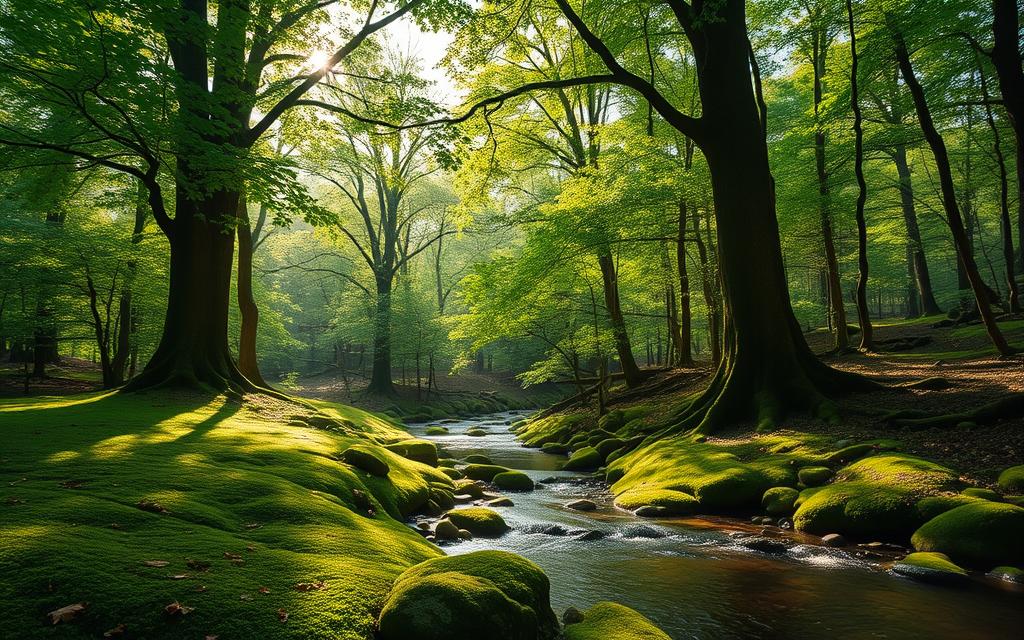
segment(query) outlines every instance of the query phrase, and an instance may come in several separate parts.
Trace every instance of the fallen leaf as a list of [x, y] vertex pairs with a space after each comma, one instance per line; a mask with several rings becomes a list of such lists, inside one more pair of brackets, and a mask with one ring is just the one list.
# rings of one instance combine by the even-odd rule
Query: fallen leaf
[[259, 593], [260, 593], [265, 595], [270, 593], [270, 589], [268, 587], [262, 586], [258, 589]]
[[9, 505], [24, 504], [25, 501], [14, 496], [10, 496], [5, 499], [5, 503]]
[[87, 608], [88, 604], [84, 602], [80, 602], [57, 609], [48, 613], [50, 619], [55, 626], [60, 622], [69, 622], [75, 618]]
[[187, 579], [191, 577], [189, 574], [178, 574], [174, 575], [168, 575], [167, 577], [172, 580], [180, 580]]
[[117, 530], [122, 529], [121, 525], [117, 523], [112, 523], [109, 525], [111, 529], [113, 529]]
[[278, 618], [280, 622], [285, 623], [288, 621], [289, 614], [282, 608], [278, 610]]
[[245, 526], [246, 529], [254, 529], [261, 528], [263, 525], [260, 523], [252, 522], [254, 523], [247, 523]]
[[250, 594], [241, 594], [239, 597], [241, 601], [251, 601], [255, 598]]
[[143, 565], [149, 567], [155, 567], [159, 568], [168, 566], [170, 564], [168, 561], [158, 560], [148, 560], [142, 562]]
[[111, 629], [105, 632], [103, 635], [104, 638], [110, 638], [119, 637], [124, 635], [126, 631], [126, 626], [122, 623]]
[[201, 571], [207, 571], [211, 567], [210, 563], [193, 559], [187, 559], [186, 563], [188, 567], [194, 570]]
[[301, 592], [317, 591], [326, 588], [326, 583], [322, 580], [312, 583], [299, 583], [294, 586], [294, 589]]
[[175, 617], [176, 616], [184, 616], [194, 611], [194, 608], [181, 605], [177, 600], [164, 607], [164, 613], [169, 616]]
[[223, 555], [224, 558], [233, 560], [240, 559], [241, 559], [241, 555], [228, 552], [224, 552]]
[[170, 513], [167, 509], [157, 502], [146, 499], [142, 499], [136, 504], [137, 508], [147, 511], [162, 514]]
[[247, 545], [247, 551], [251, 552], [255, 552], [256, 551], [256, 547], [253, 545]]
[[231, 560], [232, 564], [236, 565], [237, 566], [244, 565], [245, 563], [244, 559], [239, 558], [235, 558]]

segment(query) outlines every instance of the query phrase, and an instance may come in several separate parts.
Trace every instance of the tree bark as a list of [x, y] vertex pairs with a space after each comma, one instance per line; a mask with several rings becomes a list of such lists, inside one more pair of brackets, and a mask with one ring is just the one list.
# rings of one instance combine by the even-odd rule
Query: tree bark
[[903, 216], [906, 228], [907, 238], [908, 267], [920, 304], [920, 312], [925, 315], [932, 315], [942, 313], [933, 293], [929, 270], [917, 218], [911, 174], [905, 145], [899, 144], [894, 149], [893, 158], [897, 171]]
[[680, 316], [678, 364], [682, 366], [693, 366], [692, 343], [692, 315], [685, 240], [688, 215], [686, 199], [680, 199], [679, 206], [676, 253], [680, 292]]
[[236, 225], [238, 240], [237, 263], [237, 299], [240, 312], [240, 324], [238, 350], [238, 367], [242, 374], [250, 381], [262, 387], [269, 387], [262, 375], [258, 365], [256, 344], [258, 332], [259, 310], [254, 297], [252, 279], [253, 254], [254, 250], [246, 197], [243, 191], [239, 194]]
[[988, 288], [982, 280], [973, 255], [957, 202], [948, 153], [943, 139], [935, 127], [923, 89], [915, 74], [906, 45], [901, 34], [896, 31], [893, 35], [895, 42], [895, 51], [902, 75], [913, 98], [920, 126], [934, 156], [940, 181], [943, 205], [962, 267], [973, 291], [980, 314], [990, 338], [997, 351], [1005, 357], [1015, 352], [1007, 343], [994, 318], [988, 300]]
[[722, 346], [721, 333], [722, 329], [721, 312], [721, 307], [718, 288], [719, 280], [716, 267], [709, 253], [709, 248], [703, 239], [700, 227], [700, 213], [695, 209], [692, 221], [694, 239], [698, 253], [698, 258], [701, 264], [702, 280], [702, 290], [708, 317], [707, 321], [712, 364], [716, 366], [720, 364], [722, 357]]
[[375, 308], [372, 365], [369, 385], [367, 390], [372, 393], [384, 395], [391, 395], [395, 393], [392, 377], [391, 362], [391, 297], [393, 281], [393, 276], [389, 273], [376, 276], [376, 304]]
[[612, 255], [608, 252], [598, 256], [598, 260], [601, 271], [605, 303], [612, 331], [617, 353], [627, 387], [632, 388], [642, 383], [642, 376], [633, 355], [629, 338], [621, 308], [616, 269]]
[[1016, 0], [992, 0], [993, 22], [992, 27], [994, 42], [991, 58], [997, 73], [1001, 94], [1016, 140], [1016, 178], [1018, 190], [1017, 217], [1018, 231], [1019, 269], [1024, 272], [1024, 73], [1019, 42], [1019, 12]]
[[858, 92], [858, 66], [859, 62], [852, 0], [846, 0], [846, 5], [851, 52], [851, 69], [850, 73], [851, 89], [851, 108], [854, 115], [855, 148], [854, 167], [858, 190], [855, 215], [858, 233], [858, 276], [856, 292], [856, 299], [860, 332], [860, 350], [865, 351], [873, 350], [873, 332], [869, 314], [867, 295], [867, 283], [869, 275], [869, 265], [867, 255], [867, 237], [865, 213], [867, 190], [863, 169], [863, 140], [862, 117]]

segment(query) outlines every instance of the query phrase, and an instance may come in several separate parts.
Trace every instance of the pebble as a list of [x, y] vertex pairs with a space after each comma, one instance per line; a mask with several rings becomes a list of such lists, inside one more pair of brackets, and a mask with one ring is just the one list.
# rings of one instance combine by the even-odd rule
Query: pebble
[[507, 497], [501, 497], [489, 500], [485, 504], [489, 507], [510, 507], [514, 506], [514, 502]]
[[821, 541], [824, 546], [831, 547], [840, 547], [845, 546], [849, 543], [841, 534], [833, 533], [832, 534], [828, 534], [822, 537]]
[[645, 505], [635, 510], [634, 514], [640, 517], [658, 517], [665, 516], [669, 510], [665, 507], [652, 505]]
[[741, 545], [749, 549], [770, 554], [782, 554], [787, 551], [788, 545], [782, 541], [764, 537], [754, 537], [740, 541]]
[[587, 499], [579, 499], [566, 504], [566, 508], [581, 511], [594, 511], [597, 507], [596, 503]]

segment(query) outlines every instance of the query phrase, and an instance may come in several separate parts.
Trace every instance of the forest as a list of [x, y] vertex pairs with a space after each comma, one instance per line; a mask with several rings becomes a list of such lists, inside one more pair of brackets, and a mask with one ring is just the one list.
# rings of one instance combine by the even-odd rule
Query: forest
[[1024, 625], [1024, 76], [1020, 2], [1005, 0], [0, 0], [0, 638], [456, 640], [681, 640], [685, 638], [1018, 638]]

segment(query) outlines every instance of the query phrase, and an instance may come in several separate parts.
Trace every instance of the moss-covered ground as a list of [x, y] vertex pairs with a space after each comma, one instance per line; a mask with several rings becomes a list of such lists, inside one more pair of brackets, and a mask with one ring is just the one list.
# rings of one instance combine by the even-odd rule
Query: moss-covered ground
[[[0, 401], [0, 636], [7, 638], [96, 638], [123, 625], [128, 638], [371, 638], [375, 619], [394, 579], [409, 567], [441, 553], [397, 519], [421, 507], [430, 494], [429, 482], [450, 482], [446, 475], [379, 446], [406, 437], [393, 423], [356, 409], [321, 402], [320, 411], [344, 426], [340, 431], [320, 430], [291, 419], [296, 408], [274, 402], [238, 404], [227, 399], [169, 393], [96, 395]], [[364, 445], [390, 467], [387, 477], [377, 477], [340, 461], [340, 454], [352, 444]], [[54, 627], [46, 614], [81, 602], [87, 607]]]

